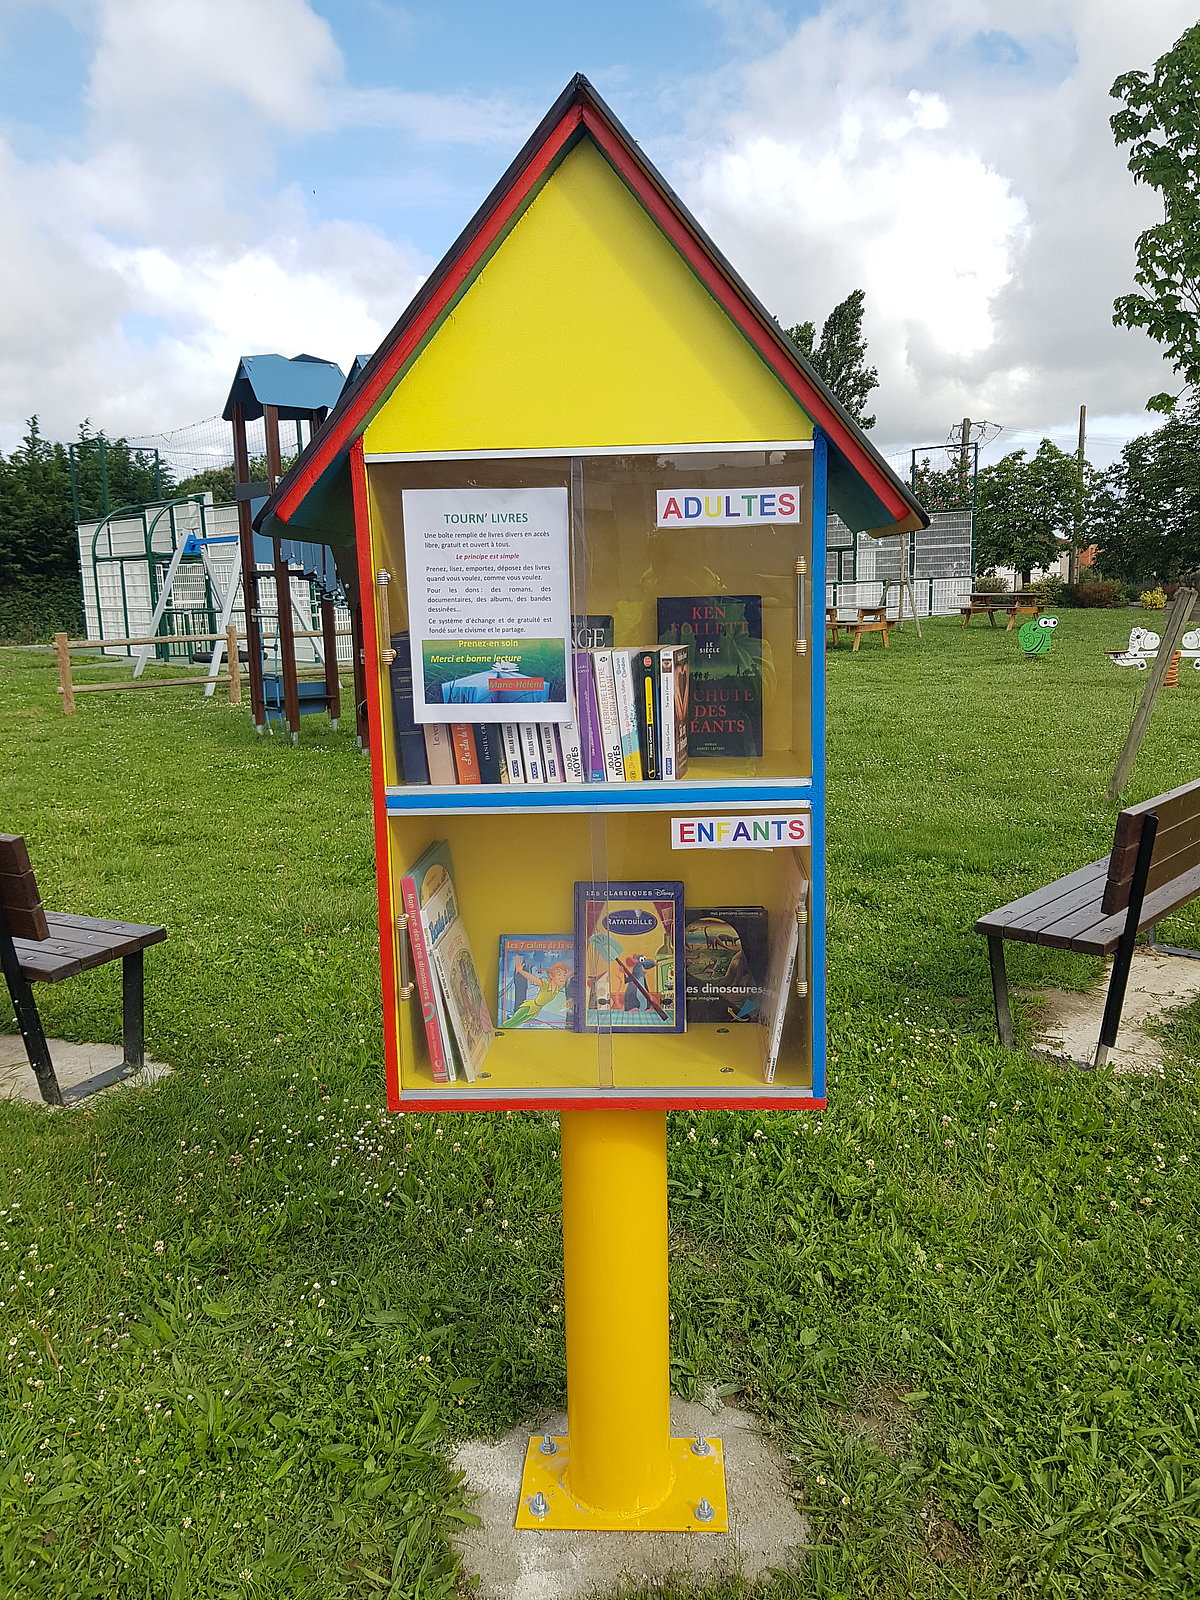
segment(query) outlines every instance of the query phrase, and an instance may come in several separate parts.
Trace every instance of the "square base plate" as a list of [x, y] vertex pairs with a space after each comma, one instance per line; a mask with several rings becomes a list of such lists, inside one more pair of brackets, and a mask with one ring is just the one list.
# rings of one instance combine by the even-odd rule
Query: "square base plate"
[[[552, 1456], [540, 1452], [544, 1435], [530, 1438], [523, 1472], [519, 1503], [514, 1525], [517, 1529], [689, 1531], [711, 1533], [728, 1531], [728, 1507], [721, 1439], [708, 1438], [709, 1454], [700, 1457], [693, 1452], [694, 1438], [671, 1438], [669, 1448], [673, 1479], [668, 1496], [654, 1508], [624, 1517], [585, 1506], [573, 1498], [563, 1482], [571, 1462], [568, 1436], [552, 1437], [557, 1450]], [[540, 1492], [549, 1507], [543, 1517], [533, 1515], [529, 1503]], [[703, 1522], [696, 1517], [696, 1508], [703, 1499], [714, 1509], [711, 1519]]]

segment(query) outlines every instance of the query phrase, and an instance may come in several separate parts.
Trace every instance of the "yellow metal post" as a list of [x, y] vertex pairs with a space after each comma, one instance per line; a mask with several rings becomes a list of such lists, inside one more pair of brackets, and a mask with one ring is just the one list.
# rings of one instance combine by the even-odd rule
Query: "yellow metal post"
[[655, 1507], [671, 1488], [666, 1150], [666, 1112], [656, 1109], [612, 1111], [590, 1108], [561, 1112], [568, 1433], [572, 1450], [566, 1485], [582, 1503], [624, 1516]]
[[618, 1110], [584, 1108], [561, 1112], [568, 1433], [565, 1437], [530, 1440], [516, 1526], [530, 1528], [647, 1528], [722, 1531], [728, 1526], [720, 1440], [673, 1440], [670, 1435], [669, 1321], [667, 1223], [666, 1112], [658, 1109]]

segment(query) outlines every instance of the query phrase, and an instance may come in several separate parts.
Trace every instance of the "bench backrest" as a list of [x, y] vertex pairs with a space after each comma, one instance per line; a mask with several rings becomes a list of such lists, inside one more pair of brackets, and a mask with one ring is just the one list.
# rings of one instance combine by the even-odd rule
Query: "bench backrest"
[[1152, 813], [1157, 815], [1158, 823], [1146, 889], [1148, 894], [1200, 866], [1200, 780], [1122, 810], [1118, 817], [1101, 910], [1110, 916], [1128, 908], [1135, 864], [1144, 820]]
[[0, 834], [0, 903], [9, 934], [13, 937], [42, 941], [51, 937], [23, 836]]

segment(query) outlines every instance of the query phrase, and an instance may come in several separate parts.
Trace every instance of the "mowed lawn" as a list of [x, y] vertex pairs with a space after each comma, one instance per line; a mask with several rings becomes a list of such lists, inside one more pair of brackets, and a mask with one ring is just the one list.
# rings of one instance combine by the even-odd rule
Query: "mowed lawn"
[[[308, 718], [299, 746], [255, 736], [246, 713], [184, 691], [81, 697], [75, 719], [61, 717], [50, 656], [0, 651], [0, 830], [24, 833], [50, 907], [168, 924], [171, 939], [147, 955], [149, 1048], [176, 1069], [166, 1082], [64, 1113], [0, 1104], [0, 1597], [125, 1600], [451, 1596], [462, 1588], [450, 1540], [470, 1504], [445, 1463], [452, 1439], [534, 1422], [564, 1396], [556, 1126], [548, 1115], [391, 1118], [383, 1103], [367, 762], [349, 733]], [[831, 1084], [825, 1115], [676, 1114], [670, 1119], [674, 1384], [686, 1397], [732, 1396], [781, 1439], [813, 1541], [804, 1565], [757, 1590], [767, 1597], [1144, 1597], [1200, 1594], [1198, 1013], [1170, 1024], [1166, 1072], [1149, 1080], [1057, 1067], [995, 1046], [984, 945], [969, 929], [979, 914], [1107, 851], [1115, 812], [1103, 791], [1145, 676], [1107, 663], [1137, 614], [1064, 612], [1048, 658], [1025, 661], [1013, 635], [947, 619], [829, 655]], [[1128, 792], [1136, 800], [1200, 775], [1200, 675], [1185, 665], [1179, 689], [1164, 693]], [[39, 993], [49, 1031], [75, 1040], [119, 1037], [119, 975], [114, 967]], [[1099, 963], [1019, 947], [1010, 965], [1019, 986], [1094, 983]], [[1200, 942], [1194, 910], [1171, 925], [1176, 942]], [[670, 1596], [749, 1594], [738, 1581]]]

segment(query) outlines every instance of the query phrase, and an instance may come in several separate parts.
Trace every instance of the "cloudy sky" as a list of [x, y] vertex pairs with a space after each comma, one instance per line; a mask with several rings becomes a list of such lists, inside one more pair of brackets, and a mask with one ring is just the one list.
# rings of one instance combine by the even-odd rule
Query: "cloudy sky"
[[988, 457], [1048, 434], [1073, 446], [1080, 403], [1088, 405], [1091, 459], [1101, 462], [1148, 425], [1143, 400], [1172, 381], [1151, 343], [1111, 324], [1111, 300], [1131, 287], [1133, 239], [1158, 216], [1152, 195], [1134, 188], [1108, 129], [1110, 84], [1118, 72], [1147, 67], [1196, 19], [1195, 7], [1172, 0], [716, 0], [617, 0], [585, 6], [527, 0], [0, 0], [0, 450], [12, 449], [34, 411], [50, 436], [69, 437], [85, 415], [112, 435], [166, 432], [219, 413], [241, 353], [308, 351], [345, 364], [377, 343], [574, 71], [584, 71], [754, 288], [784, 323], [822, 316], [853, 287], [866, 289], [870, 357], [881, 369], [874, 440], [889, 455], [942, 439], [964, 414], [1004, 426]]

